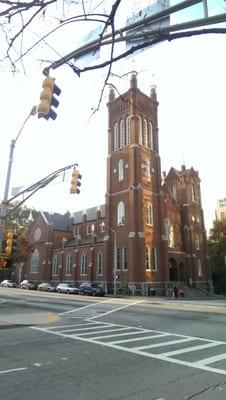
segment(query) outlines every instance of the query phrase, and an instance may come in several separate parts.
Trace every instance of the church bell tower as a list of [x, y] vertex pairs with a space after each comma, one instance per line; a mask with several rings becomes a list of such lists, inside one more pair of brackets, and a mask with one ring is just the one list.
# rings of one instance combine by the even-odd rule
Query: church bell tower
[[[158, 105], [155, 86], [151, 88], [150, 97], [141, 92], [137, 86], [137, 75], [133, 73], [130, 80], [130, 87], [127, 92], [116, 98], [114, 90], [110, 89], [108, 105], [108, 153], [107, 168], [106, 223], [115, 233], [116, 238], [117, 268], [117, 277], [121, 282], [136, 285], [165, 281], [166, 261], [166, 254], [165, 243], [162, 239], [163, 231], [162, 202], [161, 195], [161, 170], [159, 153], [157, 109]], [[112, 237], [110, 253], [113, 257], [115, 243]]]

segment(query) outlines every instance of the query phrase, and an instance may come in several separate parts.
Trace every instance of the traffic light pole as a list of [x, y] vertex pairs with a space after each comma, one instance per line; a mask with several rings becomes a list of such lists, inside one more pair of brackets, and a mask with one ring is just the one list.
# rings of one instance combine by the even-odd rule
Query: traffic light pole
[[10, 183], [12, 167], [14, 151], [16, 142], [17, 142], [22, 132], [25, 125], [31, 116], [36, 114], [36, 106], [34, 106], [25, 120], [16, 137], [16, 138], [11, 140], [9, 157], [5, 187], [3, 200], [1, 205], [0, 216], [0, 253], [2, 252], [2, 248], [3, 236], [5, 228], [5, 221], [4, 217], [6, 213], [6, 205], [5, 203], [7, 202], [8, 198]]

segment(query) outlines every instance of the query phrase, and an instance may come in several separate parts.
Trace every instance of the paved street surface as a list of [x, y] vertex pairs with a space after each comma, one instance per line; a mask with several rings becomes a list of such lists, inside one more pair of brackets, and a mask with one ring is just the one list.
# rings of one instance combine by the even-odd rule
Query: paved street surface
[[128, 400], [197, 400], [226, 400], [226, 299], [186, 301], [174, 301], [163, 298], [98, 298], [58, 294], [52, 293], [48, 294], [17, 289], [0, 288], [0, 384], [1, 398], [7, 400], [65, 400]]

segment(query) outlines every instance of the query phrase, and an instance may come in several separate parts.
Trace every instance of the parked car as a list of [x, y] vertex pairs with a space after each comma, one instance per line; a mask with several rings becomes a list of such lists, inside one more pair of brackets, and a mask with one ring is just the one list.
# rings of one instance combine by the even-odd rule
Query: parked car
[[57, 285], [56, 290], [59, 293], [78, 294], [79, 294], [79, 288], [74, 285], [75, 284], [67, 283], [61, 283]]
[[54, 292], [56, 291], [56, 287], [50, 283], [42, 283], [38, 285], [37, 290], [50, 292]]
[[100, 286], [91, 283], [85, 282], [80, 285], [79, 290], [80, 294], [83, 295], [88, 294], [86, 295], [103, 296], [105, 295], [104, 289]]
[[17, 286], [16, 282], [14, 282], [10, 280], [6, 280], [8, 279], [4, 280], [0, 283], [0, 286], [5, 287], [17, 287]]
[[20, 284], [20, 288], [29, 290], [31, 289], [35, 290], [33, 289], [37, 289], [37, 285], [38, 286], [36, 282], [28, 280], [23, 280]]

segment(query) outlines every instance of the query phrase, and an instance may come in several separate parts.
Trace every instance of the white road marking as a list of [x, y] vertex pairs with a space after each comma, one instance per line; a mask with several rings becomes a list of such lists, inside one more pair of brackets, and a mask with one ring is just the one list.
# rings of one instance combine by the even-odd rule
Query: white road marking
[[[50, 330], [55, 329], [59, 329], [71, 327], [86, 326], [90, 325], [94, 325], [96, 324], [95, 320], [94, 322], [88, 322], [88, 321], [83, 323], [72, 325], [58, 325], [49, 327]], [[103, 322], [103, 324], [109, 324], [104, 322]]]
[[163, 353], [162, 352], [162, 356], [167, 357], [171, 357], [175, 355], [182, 354], [195, 351], [212, 347], [218, 346], [221, 344], [219, 343], [205, 343], [207, 344], [195, 346], [187, 348], [181, 349], [174, 351]]
[[[82, 328], [74, 329], [76, 328], [66, 330], [62, 330], [63, 333], [74, 332], [84, 331], [85, 329], [85, 331], [90, 330], [88, 331], [93, 330], [95, 330], [105, 328], [106, 326], [101, 324], [100, 326], [94, 325], [96, 326]], [[114, 324], [110, 324], [109, 327], [114, 326]]]
[[100, 315], [99, 315], [89, 318], [89, 320], [96, 319], [110, 314], [121, 310], [132, 306], [142, 302], [144, 302], [144, 300], [138, 300], [140, 301], [136, 301], [122, 306], [112, 310], [106, 312]]
[[200, 366], [203, 365], [211, 364], [222, 360], [226, 359], [226, 353], [225, 353], [211, 357], [203, 359], [199, 361], [198, 362], [198, 363]]
[[154, 344], [146, 346], [141, 346], [135, 347], [135, 350], [141, 350], [153, 348], [158, 347], [166, 346], [176, 344], [178, 344], [191, 341], [195, 339], [186, 338], [188, 339], [184, 338], [182, 339], [169, 341], [167, 342]]
[[93, 307], [99, 304], [102, 304], [107, 303], [112, 301], [112, 299], [108, 299], [110, 300], [101, 301], [103, 302], [89, 304], [85, 306], [69, 310], [58, 314], [58, 315], [62, 315], [71, 313], [83, 311], [85, 309]]
[[[98, 340], [104, 338], [108, 338], [120, 336], [120, 337], [123, 336], [131, 335], [148, 332], [148, 330], [143, 330], [145, 331], [137, 332], [128, 332], [120, 334], [121, 333], [110, 335], [105, 335], [97, 337], [93, 337], [93, 339]], [[136, 340], [141, 340], [141, 338], [140, 338]], [[126, 329], [126, 328], [120, 328], [122, 329]], [[128, 329], [130, 328], [127, 328], [127, 330]], [[115, 329], [118, 330], [120, 329]], [[102, 333], [104, 332], [103, 330]], [[128, 341], [127, 339], [126, 342]], [[113, 343], [115, 342], [110, 342]], [[106, 330], [105, 332], [107, 332]]]
[[4, 370], [0, 371], [0, 374], [4, 374], [8, 373], [21, 371], [26, 370], [27, 370], [27, 367], [21, 367], [23, 368], [18, 368], [14, 369]]
[[[113, 344], [126, 343], [128, 342], [139, 341], [142, 339], [142, 341], [144, 340], [156, 338], [170, 336], [172, 335], [165, 333], [161, 333], [161, 334], [146, 336], [142, 338], [139, 337], [137, 338], [133, 338], [126, 340], [128, 339], [123, 340], [119, 340], [111, 342], [109, 343]], [[149, 332], [151, 331], [147, 330], [145, 331], [149, 331]]]
[[[107, 332], [109, 333], [118, 331], [120, 333], [116, 334], [112, 335], [106, 335], [102, 337], [117, 336], [121, 336], [129, 334], [132, 334], [128, 332], [124, 333], [121, 333], [120, 332], [125, 330], [129, 330], [131, 328], [127, 328], [121, 327], [122, 328], [117, 327], [114, 329], [110, 329], [102, 331], [100, 332], [103, 333], [107, 333]], [[90, 335], [90, 332], [86, 333], [81, 333], [77, 336], [81, 336]], [[98, 332], [91, 332], [94, 333], [100, 333]], [[94, 340], [94, 337], [93, 338]]]
[[[175, 358], [177, 355], [192, 352], [194, 355], [196, 351], [205, 350], [222, 345], [226, 346], [226, 342], [191, 336], [182, 335], [169, 332], [165, 332], [140, 328], [136, 327], [109, 323], [95, 322], [94, 326], [90, 326], [94, 329], [90, 329], [88, 333], [87, 324], [91, 324], [88, 319], [84, 324], [72, 325], [67, 326], [72, 333], [73, 329], [70, 329], [74, 327], [75, 334], [70, 335], [65, 332], [65, 326], [59, 326], [50, 328], [32, 327], [30, 328], [32, 329], [55, 335], [64, 338], [77, 340], [103, 346], [108, 348], [127, 352], [134, 355], [147, 357], [158, 360], [184, 366], [215, 373], [226, 375], [226, 368], [224, 369], [216, 368], [208, 365], [218, 361], [226, 359], [226, 353], [217, 355], [196, 361], [187, 361]], [[155, 354], [144, 350], [149, 350], [152, 348], [160, 348], [164, 346], [170, 346], [195, 340], [200, 342], [203, 344], [184, 348], [173, 351], [160, 353]], [[132, 343], [139, 340], [142, 342], [145, 340], [149, 340], [146, 346], [126, 347], [127, 343]], [[128, 332], [113, 334], [111, 332], [120, 330], [118, 328], [127, 328]], [[130, 339], [120, 339], [120, 337], [126, 336], [127, 335], [134, 335], [137, 337]], [[162, 338], [162, 342], [156, 343], [150, 342], [156, 338]], [[111, 341], [111, 338], [115, 335], [119, 337], [118, 341]], [[174, 340], [163, 341], [169, 337], [169, 336], [174, 337]], [[96, 337], [97, 329], [98, 327], [100, 330], [100, 335]], [[109, 328], [106, 335], [102, 335], [106, 330], [106, 328]], [[150, 335], [146, 336], [149, 331]], [[54, 330], [58, 327], [58, 331]], [[101, 341], [101, 339], [105, 339], [105, 341]], [[89, 334], [89, 337], [84, 336]], [[77, 325], [79, 328], [75, 329]]]

